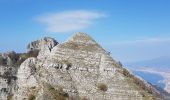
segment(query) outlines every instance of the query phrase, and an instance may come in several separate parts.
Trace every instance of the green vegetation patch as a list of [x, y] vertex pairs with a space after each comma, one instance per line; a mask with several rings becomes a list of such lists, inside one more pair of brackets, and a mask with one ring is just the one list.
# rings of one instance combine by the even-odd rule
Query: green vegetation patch
[[51, 99], [58, 100], [67, 100], [69, 97], [68, 93], [66, 93], [64, 92], [62, 87], [58, 86], [56, 89], [52, 86], [51, 85], [46, 83], [44, 86], [45, 87], [44, 90], [45, 88], [45, 93], [48, 93], [46, 95], [50, 97]]
[[98, 89], [104, 92], [108, 90], [108, 86], [107, 85], [103, 83], [99, 83], [97, 86]]

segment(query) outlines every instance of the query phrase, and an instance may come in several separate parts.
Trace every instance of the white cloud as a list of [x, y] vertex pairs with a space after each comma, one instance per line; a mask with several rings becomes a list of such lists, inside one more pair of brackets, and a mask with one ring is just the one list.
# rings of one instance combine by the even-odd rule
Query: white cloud
[[47, 29], [46, 30], [50, 32], [64, 32], [77, 31], [83, 29], [85, 29], [91, 26], [92, 25], [94, 20], [97, 19], [104, 17], [105, 17], [105, 14], [98, 12], [93, 11], [79, 10], [75, 10], [73, 11], [66, 11], [62, 12], [54, 13], [43, 15], [39, 17], [38, 18], [38, 22], [39, 22], [47, 26]]

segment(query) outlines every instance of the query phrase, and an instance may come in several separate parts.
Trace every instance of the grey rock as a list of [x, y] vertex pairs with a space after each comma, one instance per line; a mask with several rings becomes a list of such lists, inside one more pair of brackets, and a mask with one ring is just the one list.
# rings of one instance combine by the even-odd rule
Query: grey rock
[[8, 52], [6, 53], [0, 54], [1, 63], [0, 64], [0, 100], [7, 100], [7, 99], [10, 95], [14, 94], [14, 93], [16, 90], [16, 82], [17, 78], [16, 76], [18, 69], [17, 65], [16, 67], [14, 63], [16, 63], [16, 60], [18, 56], [17, 55], [15, 52]]
[[59, 44], [55, 39], [48, 37], [44, 37], [43, 39], [37, 40], [32, 42], [28, 44], [27, 49], [28, 52], [35, 51], [39, 51], [39, 53], [38, 58], [41, 59], [46, 58], [46, 56], [50, 53], [53, 48], [54, 47]]
[[49, 37], [44, 37], [43, 39], [37, 40], [32, 42], [28, 44], [27, 49], [28, 53], [29, 51], [40, 50], [44, 48], [48, 48], [50, 50], [59, 43], [54, 39]]
[[17, 100], [21, 100], [25, 99], [28, 100], [33, 97], [36, 100], [87, 100], [146, 100], [163, 100], [163, 98], [160, 94], [158, 90], [148, 83], [142, 79], [137, 77], [132, 74], [127, 70], [118, 62], [111, 57], [107, 51], [106, 51], [89, 36], [84, 33], [77, 33], [67, 41], [59, 45], [53, 46], [51, 50], [43, 49], [44, 54], [39, 54], [38, 58], [30, 58], [23, 62], [20, 67], [18, 71], [17, 78], [18, 76], [17, 84], [18, 88], [13, 97], [13, 99]]
[[144, 80], [139, 77], [137, 77], [127, 70], [123, 66], [120, 62], [118, 62], [111, 57], [109, 52], [105, 51], [99, 44], [88, 35], [84, 33], [77, 33], [72, 37], [62, 44], [58, 44], [54, 39], [50, 38], [46, 38], [32, 42], [28, 46], [28, 53], [33, 52], [38, 50], [39, 52], [38, 57], [31, 57], [27, 59], [20, 65], [16, 64], [22, 57], [20, 56], [29, 56], [26, 54], [18, 54], [14, 52], [4, 53], [6, 54], [0, 54], [0, 100], [167, 100], [166, 96], [170, 94], [163, 95], [163, 92], [153, 86]]

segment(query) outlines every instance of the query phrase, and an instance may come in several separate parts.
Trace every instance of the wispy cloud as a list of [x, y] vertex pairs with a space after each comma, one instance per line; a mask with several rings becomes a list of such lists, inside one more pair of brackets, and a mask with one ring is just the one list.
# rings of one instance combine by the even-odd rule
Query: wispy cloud
[[89, 27], [93, 24], [94, 20], [101, 18], [106, 16], [106, 15], [100, 12], [93, 11], [81, 10], [74, 10], [72, 11], [68, 11], [53, 13], [48, 14], [39, 16], [37, 19], [38, 19], [38, 22], [43, 24], [47, 26], [46, 30], [50, 32], [64, 32], [77, 31], [83, 29], [85, 29]]

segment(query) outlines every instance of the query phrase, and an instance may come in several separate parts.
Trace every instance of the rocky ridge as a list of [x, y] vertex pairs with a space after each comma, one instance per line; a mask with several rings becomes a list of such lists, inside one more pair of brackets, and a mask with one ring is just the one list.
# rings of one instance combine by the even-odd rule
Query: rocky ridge
[[44, 57], [50, 53], [52, 48], [56, 46], [57, 44], [58, 46], [58, 42], [54, 39], [49, 37], [43, 37], [45, 38], [35, 41], [34, 41], [28, 44], [27, 49], [28, 52], [35, 51], [40, 51], [38, 57], [40, 60], [42, 56], [42, 59]]
[[3, 100], [49, 100], [110, 100], [163, 100], [165, 99], [158, 90], [148, 83], [140, 78], [136, 77], [127, 70], [118, 62], [113, 59], [107, 51], [106, 51], [98, 44], [91, 37], [84, 33], [77, 33], [72, 37], [64, 43], [60, 44], [52, 39], [51, 38], [33, 42], [28, 45], [28, 51], [39, 51], [38, 57], [30, 57], [27, 59], [18, 67], [16, 76], [17, 78], [14, 85], [15, 87], [14, 92], [10, 92], [4, 97], [0, 95]]
[[17, 53], [13, 51], [5, 53], [1, 53], [0, 56], [0, 100], [11, 100], [10, 98], [12, 97], [17, 90], [18, 88], [16, 82], [18, 78], [17, 77], [17, 73], [20, 66], [22, 62], [24, 62], [27, 58], [32, 57], [36, 57], [41, 54], [40, 51], [43, 52], [45, 48], [46, 49], [48, 50], [50, 49], [59, 43], [55, 40], [51, 38], [46, 37], [42, 39], [37, 41], [31, 42], [27, 47], [28, 52], [26, 53]]

